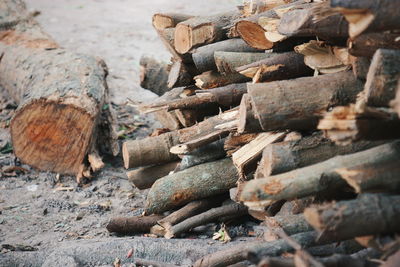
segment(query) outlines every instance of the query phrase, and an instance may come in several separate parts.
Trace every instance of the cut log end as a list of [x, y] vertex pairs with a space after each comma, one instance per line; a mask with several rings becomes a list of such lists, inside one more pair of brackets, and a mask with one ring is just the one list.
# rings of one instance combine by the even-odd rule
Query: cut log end
[[174, 19], [164, 14], [154, 14], [153, 17], [153, 25], [155, 29], [160, 30], [168, 28], [171, 28], [175, 26]]
[[261, 26], [256, 23], [248, 21], [241, 21], [236, 24], [236, 30], [239, 34], [242, 39], [250, 46], [254, 48], [263, 50], [270, 49], [273, 47], [273, 43], [266, 39], [264, 30]]
[[185, 25], [177, 25], [175, 32], [174, 43], [175, 48], [178, 52], [182, 54], [186, 53], [191, 49], [192, 45], [192, 41], [190, 37], [191, 35], [191, 28]]
[[23, 162], [42, 170], [47, 170], [59, 173], [73, 174], [77, 174], [87, 152], [81, 147], [88, 147], [91, 141], [95, 126], [94, 121], [88, 113], [78, 107], [57, 102], [43, 100], [39, 100], [30, 103], [21, 109], [12, 121], [11, 126], [11, 134], [13, 138], [13, 145], [15, 154]]

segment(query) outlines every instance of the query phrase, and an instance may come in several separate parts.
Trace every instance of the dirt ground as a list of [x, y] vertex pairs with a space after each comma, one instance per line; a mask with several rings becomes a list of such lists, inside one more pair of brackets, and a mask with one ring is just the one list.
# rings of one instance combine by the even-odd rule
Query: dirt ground
[[[10, 141], [7, 126], [16, 106], [3, 94], [0, 98], [0, 117], [1, 121], [0, 134], [0, 166], [1, 170], [0, 187], [0, 265], [49, 266], [88, 266], [111, 265], [115, 255], [125, 255], [130, 246], [131, 238], [120, 239], [110, 236], [105, 227], [109, 219], [116, 216], [133, 216], [141, 213], [146, 192], [133, 188], [127, 180], [120, 157], [113, 159], [107, 159], [107, 166], [86, 186], [78, 187], [73, 177], [37, 171], [19, 163], [10, 150]], [[41, 11], [37, 19], [48, 33], [65, 48], [75, 51], [101, 57], [107, 62], [110, 74], [108, 80], [113, 102], [118, 114], [119, 125], [128, 125], [137, 129], [130, 136], [137, 138], [144, 137], [156, 126], [151, 118], [141, 117], [131, 108], [124, 105], [127, 99], [146, 102], [155, 98], [154, 94], [138, 86], [138, 63], [142, 54], [152, 55], [167, 62], [169, 56], [151, 26], [151, 17], [152, 13], [169, 11], [193, 14], [208, 14], [229, 10], [242, 1], [226, 0], [215, 1], [121, 0], [27, 0], [28, 8]], [[181, 253], [179, 263], [188, 264], [199, 255], [216, 249], [221, 245], [206, 236], [204, 240], [198, 243], [197, 248], [201, 248], [186, 258], [184, 248], [190, 248], [183, 239], [178, 242], [176, 253]], [[136, 252], [145, 256], [146, 246], [152, 247], [152, 241], [135, 239], [141, 246]], [[72, 257], [72, 264], [67, 257], [58, 257], [59, 250], [67, 251]], [[25, 251], [35, 250], [40, 252], [26, 252], [22, 255], [11, 251]], [[98, 263], [93, 255], [97, 253], [101, 259]], [[15, 261], [11, 260], [12, 255], [20, 259]], [[122, 263], [128, 263], [130, 259], [124, 259]], [[52, 263], [50, 256], [56, 259]], [[94, 249], [90, 244], [97, 244]], [[162, 245], [171, 246], [171, 243]], [[42, 251], [46, 253], [37, 254]]]

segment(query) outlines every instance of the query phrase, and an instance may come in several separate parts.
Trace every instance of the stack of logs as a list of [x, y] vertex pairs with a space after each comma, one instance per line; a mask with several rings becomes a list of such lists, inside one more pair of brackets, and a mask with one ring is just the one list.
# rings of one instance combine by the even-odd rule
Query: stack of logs
[[108, 231], [129, 234], [148, 233], [169, 238], [178, 237], [196, 227], [213, 222], [232, 222], [245, 215], [252, 215], [265, 229], [263, 237], [199, 259], [194, 266], [225, 266], [241, 262], [245, 266], [253, 264], [260, 266], [376, 266], [381, 263], [394, 267], [399, 260], [399, 241], [395, 234], [400, 228], [400, 173], [400, 121], [400, 87], [397, 88], [400, 75], [400, 20], [398, 14], [399, 0], [312, 1], [270, 0], [246, 3], [234, 12], [201, 17], [178, 14], [154, 14], [153, 26], [172, 55], [172, 64], [167, 66], [147, 58], [142, 59], [142, 84], [149, 84], [164, 94], [154, 103], [138, 106], [142, 113], [154, 113], [164, 126], [145, 139], [128, 141], [123, 144], [123, 158], [126, 169], [141, 167], [127, 172], [130, 181], [139, 189], [148, 189], [144, 215], [131, 218], [115, 218], [108, 226]]

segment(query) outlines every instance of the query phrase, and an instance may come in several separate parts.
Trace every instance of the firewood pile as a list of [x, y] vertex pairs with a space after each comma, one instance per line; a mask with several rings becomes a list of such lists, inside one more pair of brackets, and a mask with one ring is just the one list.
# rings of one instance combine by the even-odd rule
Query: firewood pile
[[232, 12], [207, 16], [198, 16], [168, 13], [153, 15], [153, 25], [172, 57], [169, 66], [148, 57], [141, 60], [141, 85], [161, 95], [156, 102], [137, 106], [142, 113], [153, 113], [163, 126], [146, 139], [126, 141], [121, 148], [126, 169], [137, 168], [126, 172], [130, 180], [138, 189], [148, 189], [144, 215], [131, 218], [114, 218], [108, 226], [108, 231], [126, 234], [147, 233], [167, 238], [176, 238], [196, 227], [213, 222], [232, 222], [248, 214], [260, 221], [264, 231], [263, 237], [199, 259], [194, 266], [225, 266], [238, 263], [262, 266], [376, 266], [384, 262], [389, 267], [399, 262], [399, 240], [395, 234], [400, 228], [400, 196], [396, 194], [400, 188], [400, 143], [394, 139], [400, 138], [400, 86], [397, 90], [400, 71], [400, 23], [398, 14], [400, 1], [372, 0], [342, 1], [273, 0], [269, 1], [250, 1]]

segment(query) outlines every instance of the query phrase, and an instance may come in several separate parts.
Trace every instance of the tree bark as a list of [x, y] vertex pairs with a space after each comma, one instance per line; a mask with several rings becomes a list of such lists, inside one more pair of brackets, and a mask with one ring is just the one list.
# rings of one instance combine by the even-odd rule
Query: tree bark
[[159, 62], [153, 58], [145, 56], [142, 56], [140, 60], [140, 87], [147, 89], [160, 96], [169, 90], [167, 86], [167, 82], [169, 73], [169, 68], [168, 64], [163, 63]]
[[357, 94], [362, 90], [362, 83], [356, 79], [352, 73], [348, 72], [339, 72], [339, 73], [323, 75], [315, 77], [307, 77], [284, 81], [277, 81], [268, 83], [252, 84], [248, 84], [248, 91], [251, 98], [252, 105], [255, 116], [259, 121], [263, 130], [266, 131], [287, 129], [298, 130], [315, 129], [318, 121], [318, 114], [329, 109], [331, 107], [346, 104], [355, 100]]
[[231, 24], [231, 22], [239, 17], [240, 13], [236, 11], [225, 13], [209, 16], [199, 17], [195, 17], [180, 23], [176, 25], [175, 38], [175, 46], [176, 50], [180, 53], [186, 53], [194, 48], [211, 43], [222, 40], [227, 39], [226, 32], [227, 34], [226, 26]]
[[202, 164], [165, 177], [158, 180], [152, 187], [149, 192], [147, 197], [145, 210], [146, 214], [160, 213], [175, 207], [181, 206], [194, 200], [216, 195], [226, 192], [231, 188], [234, 187], [238, 177], [237, 172], [231, 160], [229, 159], [223, 159], [215, 162]]
[[217, 66], [216, 66], [214, 57], [214, 53], [218, 51], [233, 52], [255, 52], [260, 51], [249, 46], [241, 39], [229, 39], [226, 40], [210, 44], [197, 48], [192, 54], [193, 60], [196, 67], [200, 72], [204, 72], [212, 70], [217, 70]]
[[237, 73], [236, 68], [264, 59], [274, 56], [274, 53], [265, 53], [237, 52], [215, 51], [214, 56], [215, 64], [218, 70], [221, 74], [226, 75], [232, 73]]
[[108, 224], [106, 228], [110, 232], [121, 234], [128, 234], [147, 233], [151, 230], [149, 229], [156, 224], [158, 220], [162, 219], [165, 216], [157, 215], [152, 215], [150, 216], [139, 216], [126, 218], [124, 217], [120, 217], [112, 219]]
[[225, 86], [231, 84], [240, 83], [244, 83], [250, 81], [250, 79], [238, 73], [233, 73], [226, 75], [222, 75], [217, 72], [213, 71], [208, 71], [194, 77], [195, 82], [196, 86], [202, 89], [211, 89]]
[[176, 13], [157, 13], [153, 15], [152, 20], [153, 27], [157, 30], [162, 30], [168, 28], [175, 28], [177, 24], [193, 17], [194, 16], [184, 14]]
[[376, 32], [378, 33], [366, 33], [356, 37], [348, 40], [349, 53], [354, 56], [361, 57], [367, 57], [371, 58], [373, 56], [377, 49], [381, 48], [390, 49], [400, 49], [400, 42], [396, 41], [399, 37], [399, 33]]
[[161, 165], [156, 165], [148, 167], [145, 167], [134, 170], [127, 172], [127, 176], [129, 181], [136, 187], [141, 190], [149, 188], [153, 185], [155, 181], [167, 175], [176, 168], [179, 162], [172, 162]]
[[288, 200], [316, 194], [320, 192], [342, 187], [346, 185], [340, 175], [335, 169], [348, 168], [358, 166], [368, 166], [394, 160], [400, 159], [400, 143], [394, 142], [349, 155], [337, 156], [321, 163], [298, 169], [285, 173], [260, 179], [252, 180], [243, 184], [240, 199], [248, 206], [254, 209], [266, 206], [278, 200], [284, 199]]
[[320, 240], [328, 239], [329, 240], [345, 240], [360, 236], [372, 235], [397, 232], [400, 230], [400, 196], [390, 196], [371, 194], [366, 194], [355, 200], [335, 202], [323, 205], [307, 208], [304, 213], [306, 220], [315, 228], [322, 233]]
[[397, 83], [400, 78], [400, 66], [396, 63], [400, 62], [400, 51], [396, 50], [378, 49], [375, 53], [370, 66], [367, 77], [366, 83], [364, 89], [367, 104], [370, 106], [383, 107], [388, 107], [391, 100], [395, 98], [396, 93]]

